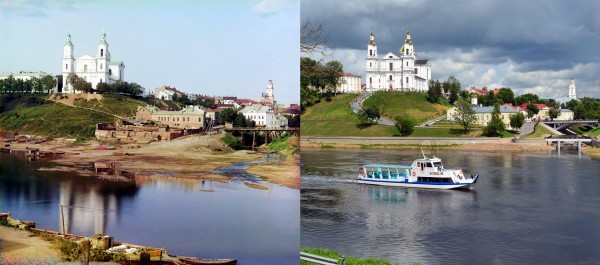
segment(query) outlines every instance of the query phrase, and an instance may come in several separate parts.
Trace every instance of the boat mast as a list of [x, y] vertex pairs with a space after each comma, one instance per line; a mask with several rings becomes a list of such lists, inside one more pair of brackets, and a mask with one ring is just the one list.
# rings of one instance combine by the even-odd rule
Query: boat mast
[[421, 151], [425, 160], [426, 159], [428, 158], [425, 156], [423, 151], [421, 147]]

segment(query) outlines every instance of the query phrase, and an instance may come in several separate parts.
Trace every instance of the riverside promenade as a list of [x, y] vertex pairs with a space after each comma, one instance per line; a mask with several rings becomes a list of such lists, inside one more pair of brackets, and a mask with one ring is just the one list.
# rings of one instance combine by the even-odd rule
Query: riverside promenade
[[500, 138], [484, 138], [480, 137], [474, 138], [471, 137], [467, 138], [462, 137], [450, 138], [428, 137], [364, 137], [342, 136], [301, 136], [300, 145], [325, 144], [338, 144], [361, 145], [459, 145], [495, 142]]

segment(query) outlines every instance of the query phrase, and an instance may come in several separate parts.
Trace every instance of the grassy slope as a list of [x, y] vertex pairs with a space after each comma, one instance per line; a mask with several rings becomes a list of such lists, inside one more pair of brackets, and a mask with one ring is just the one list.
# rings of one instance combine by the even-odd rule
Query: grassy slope
[[[359, 119], [350, 109], [349, 102], [358, 95], [355, 94], [339, 94], [329, 102], [323, 101], [307, 109], [301, 116], [301, 135], [336, 136], [392, 136], [398, 132], [394, 127], [377, 125], [362, 129], [356, 128], [359, 123]], [[310, 120], [335, 120], [337, 121], [318, 122], [314, 122]]]
[[540, 138], [552, 135], [552, 132], [551, 132], [544, 127], [538, 124], [535, 128], [535, 132], [534, 133], [527, 136], [525, 138], [529, 139], [532, 138]]
[[[10, 102], [9, 107], [0, 114], [0, 130], [15, 131], [24, 134], [28, 134], [42, 136], [65, 137], [70, 138], [85, 139], [93, 137], [96, 123], [112, 122], [115, 118], [113, 116], [88, 110], [66, 106], [61, 104], [45, 101], [40, 99], [37, 104], [26, 105], [18, 99]], [[144, 105], [146, 104], [142, 101], [120, 96], [110, 96], [100, 101], [94, 100], [89, 101], [79, 100], [74, 104], [78, 105], [101, 110], [122, 116], [131, 116], [131, 113], [135, 113], [138, 105]]]
[[120, 95], [104, 95], [103, 99], [99, 101], [94, 99], [95, 100], [87, 100], [81, 99], [74, 102], [75, 105], [99, 110], [104, 112], [111, 113], [123, 117], [134, 117], [138, 106], [143, 106], [148, 104], [146, 102], [138, 99], [135, 99]]
[[444, 99], [441, 104], [432, 104], [426, 101], [426, 93], [410, 92], [377, 92], [370, 97], [363, 103], [366, 105], [374, 104], [380, 107], [382, 114], [393, 119], [397, 117], [409, 117], [418, 123], [443, 115], [445, 111], [452, 106]]

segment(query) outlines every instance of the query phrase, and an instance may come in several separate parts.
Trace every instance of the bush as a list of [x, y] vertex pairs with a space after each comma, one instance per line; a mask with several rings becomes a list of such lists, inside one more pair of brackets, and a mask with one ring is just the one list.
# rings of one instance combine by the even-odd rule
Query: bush
[[413, 133], [414, 129], [414, 122], [411, 120], [407, 119], [397, 118], [397, 122], [396, 122], [395, 126], [398, 130], [401, 136], [407, 136]]
[[59, 244], [59, 248], [61, 251], [66, 257], [67, 261], [76, 261], [80, 260], [81, 255], [80, 255], [82, 250], [80, 245], [78, 243], [68, 240], [60, 240]]
[[221, 139], [221, 141], [231, 148], [235, 150], [239, 150], [243, 148], [243, 145], [241, 141], [229, 133], [225, 133], [225, 134]]

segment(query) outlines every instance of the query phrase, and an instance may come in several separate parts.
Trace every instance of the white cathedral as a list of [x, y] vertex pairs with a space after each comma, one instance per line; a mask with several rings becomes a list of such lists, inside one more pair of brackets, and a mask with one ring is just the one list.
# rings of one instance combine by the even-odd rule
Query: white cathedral
[[111, 61], [111, 56], [109, 50], [109, 46], [106, 40], [106, 34], [102, 33], [97, 52], [95, 56], [84, 55], [76, 59], [73, 57], [74, 46], [71, 40], [71, 35], [67, 34], [67, 41], [64, 47], [64, 51], [62, 68], [63, 82], [63, 93], [73, 93], [77, 92], [73, 88], [73, 84], [68, 83], [68, 79], [67, 78], [69, 73], [75, 73], [78, 77], [83, 79], [92, 84], [92, 88], [95, 89], [97, 84], [101, 82], [110, 84], [118, 80], [124, 80], [124, 75], [125, 65], [120, 61]]
[[428, 91], [428, 84], [431, 79], [431, 65], [429, 60], [416, 60], [417, 54], [415, 50], [411, 39], [410, 32], [407, 32], [405, 41], [401, 47], [398, 56], [389, 52], [379, 59], [377, 51], [377, 45], [373, 34], [371, 34], [367, 49], [366, 70], [366, 90], [369, 91]]

